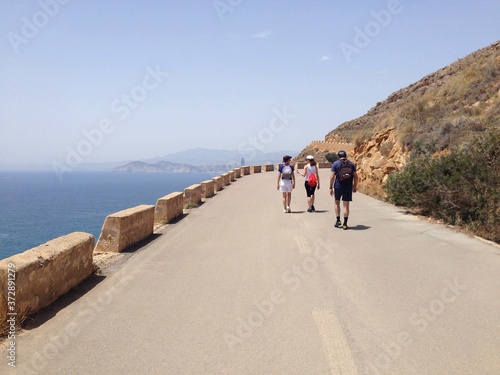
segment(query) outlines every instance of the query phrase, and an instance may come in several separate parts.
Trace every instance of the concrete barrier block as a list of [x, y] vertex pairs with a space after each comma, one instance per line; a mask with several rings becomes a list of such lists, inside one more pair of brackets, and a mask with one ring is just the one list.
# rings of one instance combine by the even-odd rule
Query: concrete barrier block
[[223, 186], [224, 186], [224, 182], [222, 177], [220, 176], [216, 177], [215, 177], [211, 180], [213, 180], [215, 185], [215, 190], [218, 191], [222, 190]]
[[202, 195], [202, 189], [201, 184], [194, 184], [184, 189], [184, 204], [198, 205], [201, 201]]
[[230, 184], [230, 180], [229, 175], [228, 173], [223, 173], [225, 174], [221, 174], [221, 176], [223, 179], [224, 186], [228, 186]]
[[233, 169], [235, 173], [235, 176], [237, 179], [242, 177], [242, 169], [241, 167], [239, 168], [235, 168]]
[[[48, 306], [58, 298], [90, 276], [93, 271], [93, 262], [92, 257], [94, 246], [94, 238], [91, 234], [80, 232], [76, 232], [51, 240], [44, 244], [8, 258], [0, 260], [0, 333], [5, 333], [9, 326], [6, 320], [13, 317], [18, 324], [25, 318]], [[17, 315], [6, 315], [9, 313], [17, 313]]]
[[201, 190], [202, 198], [206, 199], [214, 196], [215, 188], [215, 182], [212, 180], [206, 180], [201, 183]]
[[140, 205], [107, 216], [103, 225], [100, 236], [94, 251], [97, 252], [120, 252], [132, 245], [148, 237], [153, 233], [155, 209], [155, 205]]
[[253, 165], [255, 166], [251, 166], [251, 173], [261, 173], [261, 165]]
[[319, 162], [318, 165], [318, 167], [322, 169], [323, 168], [327, 169], [325, 168], [331, 169], [332, 163], [328, 162]]
[[229, 176], [230, 182], [234, 182], [236, 179], [236, 174], [234, 170], [228, 172]]
[[183, 192], [174, 192], [158, 199], [155, 208], [154, 220], [154, 224], [165, 224], [169, 222], [175, 218], [183, 214]]
[[250, 166], [242, 166], [242, 169], [243, 175], [249, 175], [251, 173], [250, 170]]
[[264, 171], [266, 172], [270, 172], [274, 171], [274, 165], [270, 164], [266, 164], [265, 166], [264, 164]]

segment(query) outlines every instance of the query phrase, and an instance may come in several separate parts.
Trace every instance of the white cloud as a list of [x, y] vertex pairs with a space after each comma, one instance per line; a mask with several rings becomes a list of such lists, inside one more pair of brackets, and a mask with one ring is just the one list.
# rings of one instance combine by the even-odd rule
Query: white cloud
[[328, 61], [332, 59], [328, 56], [325, 55], [321, 57], [320, 60], [321, 61]]
[[255, 38], [268, 38], [271, 34], [271, 32], [267, 31], [263, 31], [253, 35], [252, 37]]

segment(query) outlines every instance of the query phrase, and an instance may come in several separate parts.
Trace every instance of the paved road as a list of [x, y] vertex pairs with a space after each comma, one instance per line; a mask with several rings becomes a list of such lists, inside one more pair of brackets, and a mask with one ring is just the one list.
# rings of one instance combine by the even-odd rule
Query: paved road
[[328, 170], [323, 170], [321, 175], [324, 185], [317, 195], [316, 213], [307, 213], [302, 183], [294, 190], [291, 214], [283, 214], [279, 194], [275, 188], [276, 173], [255, 174], [238, 180], [147, 244], [72, 303], [57, 309], [43, 324], [24, 332], [17, 341], [17, 369], [7, 369], [5, 354], [0, 365], [0, 373], [85, 374], [403, 374], [500, 374], [500, 249], [494, 246], [405, 214], [401, 210], [358, 193], [354, 195], [350, 223], [353, 229], [346, 231], [333, 228], [333, 203], [327, 188]]

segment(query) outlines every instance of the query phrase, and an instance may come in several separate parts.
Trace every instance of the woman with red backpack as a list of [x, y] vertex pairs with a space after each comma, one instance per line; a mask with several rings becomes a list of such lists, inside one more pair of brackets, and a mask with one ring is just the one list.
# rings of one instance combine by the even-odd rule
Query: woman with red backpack
[[309, 155], [305, 159], [309, 162], [304, 168], [303, 173], [298, 170], [297, 171], [300, 175], [305, 177], [305, 184], [304, 184], [306, 191], [308, 207], [308, 212], [314, 212], [315, 210], [314, 203], [315, 199], [314, 194], [317, 187], [318, 191], [320, 188], [320, 182], [318, 170], [313, 155]]

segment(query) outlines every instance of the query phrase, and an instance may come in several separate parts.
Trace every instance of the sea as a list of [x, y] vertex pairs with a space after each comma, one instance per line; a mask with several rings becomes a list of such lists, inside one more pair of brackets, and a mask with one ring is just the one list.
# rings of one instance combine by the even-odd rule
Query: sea
[[218, 174], [193, 172], [187, 173], [89, 172], [72, 172], [64, 174], [61, 182], [54, 172], [0, 172], [0, 260], [25, 251], [61, 236], [78, 231], [86, 232], [94, 235], [96, 242], [107, 215], [142, 204], [156, 205], [157, 199], [175, 191], [182, 191], [189, 186], [215, 177]]

